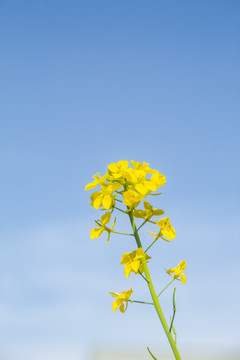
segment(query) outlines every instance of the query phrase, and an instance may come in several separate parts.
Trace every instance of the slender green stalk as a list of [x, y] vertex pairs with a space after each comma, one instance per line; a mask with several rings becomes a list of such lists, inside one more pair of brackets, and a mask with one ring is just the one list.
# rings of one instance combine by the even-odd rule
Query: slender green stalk
[[158, 238], [154, 240], [148, 247], [144, 252], [146, 253], [151, 247], [158, 239]]
[[135, 303], [145, 304], [154, 305], [153, 303], [140, 301], [132, 300], [127, 300], [128, 302]]
[[175, 344], [177, 344], [177, 334], [173, 325], [172, 324], [172, 329], [175, 336]]
[[130, 236], [134, 236], [134, 234], [123, 233], [111, 230], [112, 233], [124, 235]]
[[125, 211], [115, 206], [114, 209], [116, 209], [122, 212], [123, 213], [125, 213]]
[[172, 284], [175, 279], [172, 279], [170, 283], [165, 287], [164, 288], [158, 295], [158, 297]]
[[151, 352], [148, 346], [147, 349], [149, 353], [154, 360], [158, 360], [156, 358]]
[[138, 231], [142, 228], [141, 227], [145, 225], [148, 220], [144, 220], [142, 224], [138, 227], [137, 231]]
[[143, 274], [139, 271], [138, 272], [143, 278], [147, 283], [148, 281]]
[[[181, 358], [173, 338], [171, 332], [169, 332], [169, 328], [164, 316], [164, 315], [160, 306], [159, 300], [154, 288], [150, 275], [148, 267], [146, 261], [144, 264], [143, 262], [143, 267], [146, 278], [148, 281], [148, 285], [151, 296], [156, 310], [162, 325], [167, 337], [171, 347], [176, 360], [181, 360]], [[138, 248], [142, 248], [142, 246], [138, 233], [135, 222], [131, 211], [128, 214], [129, 216], [135, 238]]]
[[176, 287], [174, 288], [173, 297], [173, 315], [171, 323], [169, 330], [170, 333], [172, 329], [175, 316], [176, 310], [175, 297]]

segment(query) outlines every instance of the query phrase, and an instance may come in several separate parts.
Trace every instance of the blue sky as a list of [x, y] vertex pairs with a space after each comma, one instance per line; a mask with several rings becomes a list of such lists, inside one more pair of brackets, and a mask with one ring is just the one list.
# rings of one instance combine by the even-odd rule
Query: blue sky
[[[122, 159], [148, 162], [166, 176], [167, 180], [162, 198], [155, 199], [155, 205], [164, 209], [177, 231], [177, 240], [169, 245], [157, 244], [151, 269], [157, 282], [157, 273], [186, 257], [188, 282], [183, 288], [179, 283], [177, 298], [179, 306], [176, 320], [181, 351], [191, 347], [224, 352], [239, 350], [238, 332], [239, 313], [235, 305], [240, 294], [238, 286], [239, 238], [238, 232], [239, 214], [239, 91], [240, 77], [239, 14], [240, 6], [238, 1], [89, 1], [2, 1], [0, 7], [1, 57], [1, 196], [0, 307], [1, 359], [85, 359], [91, 355], [91, 349], [116, 344], [142, 346], [142, 352], [151, 341], [158, 351], [168, 346], [154, 315], [147, 309], [142, 321], [149, 325], [149, 338], [145, 339], [139, 328], [139, 308], [131, 306], [124, 316], [112, 313], [108, 290], [119, 291], [131, 286], [145, 296], [142, 282], [137, 278], [124, 279], [119, 263], [122, 253], [135, 245], [115, 236], [107, 247], [104, 238], [89, 240], [89, 234], [94, 220], [100, 214], [89, 206], [89, 193], [83, 191], [85, 185], [98, 170], [103, 174], [108, 164]], [[162, 301], [167, 312], [171, 296], [169, 292]], [[119, 227], [129, 227], [123, 219], [118, 221]], [[167, 280], [164, 273], [159, 277], [164, 285]]]

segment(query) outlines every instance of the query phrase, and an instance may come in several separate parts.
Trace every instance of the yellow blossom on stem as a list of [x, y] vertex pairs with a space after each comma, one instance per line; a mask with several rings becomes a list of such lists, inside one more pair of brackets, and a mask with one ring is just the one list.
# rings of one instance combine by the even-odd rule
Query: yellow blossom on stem
[[[163, 240], [167, 241], [171, 240], [176, 237], [176, 233], [174, 228], [172, 226], [168, 217], [161, 219], [158, 221], [157, 219], [156, 224], [161, 228], [160, 230], [157, 234], [149, 231], [148, 232], [153, 235], [156, 235], [154, 239], [155, 240], [157, 240], [160, 236]], [[165, 236], [166, 238], [166, 239], [162, 237]]]
[[[186, 276], [187, 275], [183, 274], [183, 270], [185, 270], [186, 266], [186, 261], [184, 260], [177, 265], [177, 267], [166, 270], [167, 273], [175, 279], [176, 279], [182, 282], [184, 285], [186, 281]], [[171, 275], [172, 272], [175, 275]]]
[[[123, 313], [125, 312], [128, 306], [127, 300], [128, 301], [133, 291], [131, 288], [130, 290], [126, 291], [124, 291], [120, 294], [119, 294], [115, 292], [110, 292], [111, 296], [118, 298], [113, 302], [112, 307], [113, 311], [116, 311], [118, 308], [119, 306], [119, 310]], [[126, 306], [124, 309], [124, 303], [122, 302], [126, 302]]]
[[111, 163], [108, 167], [108, 169], [113, 177], [116, 178], [121, 178], [125, 172], [129, 165], [129, 162], [123, 160], [116, 163]]
[[144, 206], [145, 210], [140, 210], [134, 209], [133, 214], [133, 216], [137, 218], [141, 218], [146, 220], [150, 220], [152, 216], [158, 216], [164, 214], [164, 211], [160, 209], [153, 209], [152, 205], [147, 201], [144, 201]]
[[152, 191], [156, 191], [157, 187], [156, 188], [155, 184], [151, 183], [151, 181], [147, 179], [143, 178], [139, 183], [135, 185], [135, 188], [137, 192], [143, 195], [146, 195], [152, 192]]
[[128, 190], [135, 190], [135, 188], [136, 184], [140, 183], [145, 177], [145, 172], [141, 170], [136, 170], [130, 167], [129, 167], [124, 174], [124, 176], [126, 180], [126, 185]]
[[146, 163], [144, 160], [143, 164], [139, 162], [131, 161], [132, 164], [135, 170], [141, 170], [146, 174], [150, 174], [154, 172], [156, 170], [152, 170], [149, 166], [149, 163]]
[[107, 210], [113, 207], [114, 202], [114, 198], [118, 197], [116, 196], [118, 195], [113, 195], [113, 192], [120, 189], [123, 186], [119, 183], [115, 182], [116, 183], [111, 183], [105, 186], [102, 186], [100, 191], [93, 192], [91, 196], [91, 204], [94, 208], [98, 209], [101, 205], [102, 206]]
[[164, 175], [160, 174], [156, 169], [150, 179], [150, 181], [153, 186], [155, 186], [155, 190], [154, 191], [158, 190], [156, 189], [162, 186], [166, 183], [166, 179]]
[[101, 221], [95, 221], [95, 222], [98, 227], [99, 228], [93, 228], [90, 233], [90, 238], [94, 239], [99, 237], [104, 231], [108, 232], [108, 236], [107, 243], [109, 242], [111, 232], [115, 231], [114, 230], [114, 226], [116, 221], [116, 217], [111, 228], [107, 227], [106, 224], [108, 224], [110, 220], [111, 216], [111, 212], [109, 211], [108, 211], [101, 217]]
[[141, 274], [143, 271], [143, 264], [145, 264], [151, 257], [144, 253], [143, 249], [142, 248], [138, 248], [138, 249], [132, 252], [126, 253], [123, 254], [120, 264], [125, 265], [124, 270], [127, 279], [132, 271], [136, 274], [140, 272]]
[[123, 197], [124, 199], [123, 204], [124, 204], [130, 208], [128, 209], [132, 209], [138, 206], [139, 202], [144, 198], [144, 195], [140, 195], [137, 193], [131, 190], [130, 190], [123, 192]]
[[99, 171], [97, 174], [93, 176], [94, 181], [93, 182], [88, 184], [85, 186], [85, 190], [89, 190], [95, 188], [98, 184], [102, 185], [106, 185], [107, 184], [106, 181], [109, 175], [107, 172], [102, 178], [99, 173]]
[[135, 190], [139, 193], [145, 195], [149, 194], [154, 191], [155, 191], [160, 187], [165, 184], [166, 180], [164, 175], [162, 175], [156, 170], [152, 170], [152, 175], [150, 179], [146, 179], [146, 175], [143, 170], [135, 170], [134, 168], [133, 173], [134, 171], [137, 176], [137, 181], [135, 178]]

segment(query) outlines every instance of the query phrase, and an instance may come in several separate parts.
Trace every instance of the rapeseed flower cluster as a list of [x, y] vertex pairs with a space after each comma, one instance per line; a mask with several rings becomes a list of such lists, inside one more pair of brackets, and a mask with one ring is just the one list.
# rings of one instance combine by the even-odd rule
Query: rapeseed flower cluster
[[[155, 209], [145, 198], [150, 195], [160, 195], [155, 193], [158, 189], [164, 185], [166, 181], [165, 176], [161, 174], [155, 169], [151, 169], [148, 163], [144, 162], [142, 163], [133, 161], [129, 162], [123, 160], [116, 163], [111, 163], [106, 174], [102, 176], [98, 173], [93, 176], [94, 181], [86, 185], [85, 190], [91, 190], [99, 186], [98, 191], [94, 191], [91, 196], [91, 204], [95, 209], [106, 210], [101, 219], [95, 221], [96, 227], [91, 230], [90, 237], [93, 239], [100, 237], [104, 232], [107, 233], [107, 244], [112, 233], [134, 236], [137, 242], [138, 248], [131, 252], [123, 253], [120, 264], [124, 266], [124, 272], [127, 279], [131, 272], [143, 276], [144, 270], [147, 263], [151, 258], [146, 252], [159, 238], [168, 242], [176, 237], [176, 233], [168, 217], [161, 218], [154, 221], [151, 219], [155, 216], [157, 217], [164, 214], [163, 209]], [[111, 227], [107, 226], [111, 219], [111, 215], [115, 209], [129, 215], [134, 234], [126, 234], [115, 231], [116, 217], [114, 220]], [[159, 228], [156, 232], [147, 231], [154, 236], [153, 242], [144, 253], [138, 236], [138, 232], [142, 226], [147, 223], [154, 224]], [[109, 293], [117, 299], [113, 303], [113, 312], [119, 308], [121, 312], [125, 312], [131, 295], [133, 291], [132, 289], [119, 294], [115, 292]], [[175, 279], [182, 281], [183, 285], [186, 281], [186, 277], [183, 273], [186, 267], [186, 262], [182, 261], [177, 267], [166, 271], [171, 276]], [[142, 223], [137, 230], [134, 219], [142, 219]], [[142, 201], [144, 209], [137, 208]]]
[[[94, 181], [86, 185], [85, 190], [93, 189], [100, 184], [100, 191], [95, 191], [91, 196], [91, 205], [98, 210], [102, 206], [105, 210], [113, 208], [115, 204], [115, 199], [121, 195], [124, 197], [124, 204], [128, 206], [131, 210], [137, 207], [140, 201], [144, 199], [149, 194], [155, 191], [160, 187], [165, 184], [166, 180], [164, 175], [161, 174], [156, 170], [151, 169], [147, 163], [142, 163], [131, 161], [133, 167], [129, 166], [129, 161], [120, 161], [116, 163], [111, 163], [108, 167], [108, 171], [102, 178], [99, 173], [93, 176]], [[113, 193], [117, 191], [117, 195]]]

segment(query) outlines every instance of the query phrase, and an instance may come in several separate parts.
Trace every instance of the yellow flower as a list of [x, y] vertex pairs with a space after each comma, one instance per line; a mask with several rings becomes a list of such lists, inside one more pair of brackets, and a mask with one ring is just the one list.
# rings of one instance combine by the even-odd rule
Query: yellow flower
[[91, 183], [90, 183], [85, 186], [85, 190], [89, 190], [95, 188], [98, 184], [102, 185], [106, 185], [107, 184], [106, 181], [109, 175], [107, 172], [102, 178], [98, 172], [97, 174], [93, 176], [94, 181]]
[[120, 183], [114, 182], [116, 183], [111, 183], [105, 186], [102, 186], [100, 191], [93, 192], [91, 196], [91, 204], [94, 208], [98, 209], [101, 205], [102, 206], [107, 210], [113, 207], [113, 200], [118, 196], [116, 195], [113, 196], [113, 191], [119, 190], [122, 186]]
[[[131, 180], [130, 180], [135, 186], [135, 190], [139, 193], [145, 195], [157, 190], [157, 188], [163, 185], [166, 181], [165, 176], [161, 175], [157, 170], [154, 170], [150, 168], [148, 163], [143, 162], [143, 163], [131, 161], [133, 165], [134, 169], [130, 168], [129, 167], [128, 171], [131, 176]], [[146, 174], [152, 174], [150, 180], [146, 179]]]
[[95, 221], [95, 222], [98, 227], [99, 228], [93, 228], [90, 233], [90, 238], [94, 239], [99, 237], [104, 231], [106, 231], [108, 232], [108, 236], [107, 243], [109, 242], [111, 232], [115, 231], [114, 230], [114, 226], [116, 221], [116, 217], [111, 228], [107, 227], [106, 224], [108, 224], [110, 220], [111, 216], [111, 212], [109, 211], [108, 211], [101, 217], [101, 221]]
[[149, 163], [143, 162], [143, 164], [139, 162], [131, 161], [132, 164], [135, 170], [140, 170], [144, 171], [145, 174], [149, 174], [154, 172], [156, 170], [152, 170], [149, 166]]
[[123, 192], [123, 197], [124, 199], [123, 204], [127, 205], [130, 209], [132, 209], [138, 206], [139, 202], [144, 198], [144, 195], [140, 195], [135, 192], [131, 190], [130, 190]]
[[152, 191], [156, 191], [157, 188], [155, 184], [151, 182], [151, 181], [144, 178], [143, 177], [139, 183], [135, 185], [135, 188], [137, 192], [143, 195], [146, 195], [152, 192]]
[[123, 265], [125, 265], [124, 270], [126, 278], [128, 278], [130, 274], [132, 271], [136, 274], [139, 272], [143, 273], [143, 264], [147, 262], [147, 260], [152, 259], [146, 254], [145, 254], [142, 248], [138, 248], [138, 249], [132, 252], [126, 253], [123, 254], [120, 264]]
[[[161, 228], [159, 232], [157, 234], [149, 231], [148, 232], [153, 235], [156, 235], [154, 239], [155, 240], [156, 240], [160, 237], [164, 240], [166, 241], [171, 240], [176, 237], [176, 233], [170, 222], [169, 218], [167, 217], [162, 219], [161, 219], [158, 221], [156, 221], [156, 224]], [[166, 238], [166, 239], [162, 237], [165, 236]]]
[[162, 175], [156, 170], [152, 170], [153, 173], [150, 179], [151, 180], [146, 179], [146, 173], [142, 170], [134, 170], [136, 169], [132, 170], [135, 175], [135, 178], [133, 182], [135, 186], [135, 190], [139, 193], [145, 195], [157, 190], [158, 187], [160, 187], [165, 184], [166, 180], [164, 175]]
[[[185, 284], [186, 280], [186, 276], [187, 275], [183, 274], [183, 270], [185, 270], [186, 266], [186, 262], [187, 261], [183, 260], [175, 268], [166, 270], [167, 273], [175, 279], [182, 281], [183, 284]], [[174, 273], [174, 275], [171, 275], [171, 273]]]
[[160, 174], [156, 169], [150, 179], [151, 184], [154, 186], [155, 186], [155, 190], [152, 191], [156, 191], [157, 189], [158, 188], [162, 186], [166, 183], [166, 179], [164, 175]]
[[138, 218], [142, 218], [146, 220], [150, 220], [152, 216], [158, 216], [164, 214], [164, 211], [160, 209], [153, 209], [151, 204], [149, 202], [145, 201], [144, 200], [144, 205], [145, 211], [143, 210], [138, 210], [134, 209], [133, 214], [134, 217]]
[[[99, 173], [93, 176], [94, 181], [90, 183], [85, 186], [85, 190], [94, 189], [99, 183], [101, 186], [101, 191], [95, 192], [92, 195], [92, 201], [91, 205], [98, 209], [101, 205], [106, 209], [110, 209], [113, 204], [112, 198], [112, 194], [103, 194], [103, 192], [110, 191], [111, 186], [117, 182], [117, 187], [112, 190], [114, 191], [119, 190], [123, 185], [125, 191], [135, 191], [139, 194], [145, 196], [156, 190], [166, 182], [165, 177], [156, 170], [151, 169], [148, 163], [144, 162], [143, 163], [131, 161], [133, 167], [129, 167], [129, 161], [122, 160], [115, 163], [111, 163], [108, 167], [108, 171], [102, 178]], [[151, 179], [146, 179], [147, 174], [151, 174]]]
[[129, 166], [129, 162], [127, 161], [121, 160], [123, 161], [119, 161], [116, 163], [111, 163], [108, 167], [108, 169], [113, 177], [115, 178], [119, 178], [122, 177], [124, 173], [128, 167]]
[[[112, 307], [113, 311], [116, 311], [118, 308], [119, 306], [119, 310], [123, 313], [125, 312], [128, 306], [128, 301], [133, 291], [131, 288], [130, 290], [126, 291], [124, 291], [120, 294], [119, 294], [115, 292], [111, 293], [110, 291], [111, 296], [118, 298], [113, 302]], [[126, 307], [124, 310], [124, 300], [126, 303]]]

